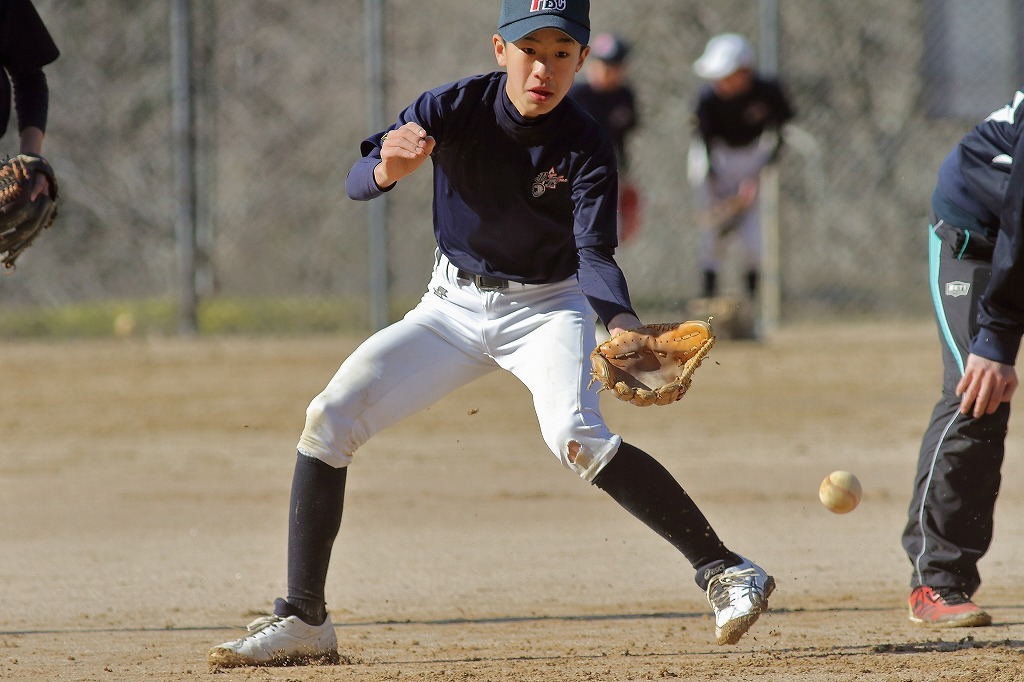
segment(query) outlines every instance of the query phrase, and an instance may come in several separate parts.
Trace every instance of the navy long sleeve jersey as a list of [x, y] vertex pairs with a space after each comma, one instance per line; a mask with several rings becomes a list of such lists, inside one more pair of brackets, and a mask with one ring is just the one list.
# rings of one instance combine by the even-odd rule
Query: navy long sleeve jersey
[[598, 122], [608, 133], [615, 149], [618, 170], [623, 173], [628, 172], [628, 160], [627, 137], [638, 125], [639, 115], [634, 92], [631, 87], [624, 85], [609, 91], [597, 90], [585, 80], [574, 83], [568, 95]]
[[778, 81], [755, 75], [748, 91], [725, 100], [717, 94], [711, 83], [705, 83], [699, 91], [695, 114], [698, 131], [705, 143], [709, 144], [714, 140], [720, 140], [732, 147], [741, 147], [753, 143], [767, 130], [778, 130], [796, 114]]
[[991, 115], [965, 135], [941, 165], [933, 201], [936, 212], [948, 220], [951, 212], [961, 221], [974, 222], [957, 226], [966, 229], [981, 229], [996, 239], [991, 280], [980, 302], [978, 320], [981, 329], [971, 343], [970, 352], [1006, 364], [1014, 364], [1024, 330], [1024, 194], [1024, 89], [1015, 93], [1011, 102]]
[[[553, 283], [578, 275], [584, 292], [598, 316], [607, 323], [615, 314], [632, 311], [624, 276], [612, 257], [616, 244], [618, 182], [614, 151], [608, 135], [568, 97], [546, 116], [527, 120], [516, 111], [505, 91], [506, 75], [501, 71], [464, 79], [425, 92], [402, 113], [393, 129], [412, 121], [421, 125], [436, 142], [433, 154], [433, 226], [438, 247], [454, 264], [468, 272], [530, 284]], [[365, 201], [383, 194], [373, 178], [373, 168], [379, 163], [382, 132], [362, 141], [361, 158], [352, 166], [346, 181], [348, 196]]]

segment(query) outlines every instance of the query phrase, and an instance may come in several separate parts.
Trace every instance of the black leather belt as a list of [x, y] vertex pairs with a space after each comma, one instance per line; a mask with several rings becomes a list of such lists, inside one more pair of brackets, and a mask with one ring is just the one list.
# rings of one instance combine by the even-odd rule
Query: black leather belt
[[509, 281], [505, 279], [471, 274], [459, 268], [456, 275], [460, 278], [474, 282], [478, 289], [486, 291], [490, 291], [503, 290], [509, 288]]

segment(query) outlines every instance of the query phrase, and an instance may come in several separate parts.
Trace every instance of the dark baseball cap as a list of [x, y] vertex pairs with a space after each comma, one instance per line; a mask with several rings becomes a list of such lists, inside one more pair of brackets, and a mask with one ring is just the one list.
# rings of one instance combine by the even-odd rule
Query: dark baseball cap
[[563, 32], [582, 45], [588, 45], [590, 37], [590, 22], [589, 18], [590, 0], [503, 0], [498, 26], [498, 34], [507, 42], [514, 42], [540, 29], [553, 28]]
[[594, 36], [591, 45], [590, 57], [612, 64], [618, 64], [624, 61], [628, 55], [630, 50], [629, 44], [619, 37], [610, 33], [601, 33]]

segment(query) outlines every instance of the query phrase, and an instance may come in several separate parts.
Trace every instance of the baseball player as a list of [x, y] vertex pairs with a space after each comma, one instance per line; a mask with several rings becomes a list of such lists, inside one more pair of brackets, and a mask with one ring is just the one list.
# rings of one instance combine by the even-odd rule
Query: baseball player
[[589, 0], [504, 0], [492, 49], [502, 71], [466, 78], [425, 92], [403, 112], [393, 126], [364, 140], [345, 184], [350, 198], [367, 201], [389, 191], [430, 159], [433, 166], [433, 226], [437, 244], [430, 281], [419, 304], [401, 320], [369, 337], [341, 366], [322, 393], [311, 401], [298, 445], [289, 510], [288, 595], [274, 603], [274, 614], [255, 621], [243, 638], [214, 647], [207, 657], [212, 667], [338, 660], [337, 641], [324, 599], [327, 570], [341, 518], [348, 468], [357, 449], [378, 431], [427, 406], [458, 387], [500, 368], [515, 374], [532, 393], [544, 442], [566, 468], [599, 488], [681, 551], [696, 571], [696, 582], [705, 591], [716, 615], [717, 641], [735, 643], [765, 609], [775, 581], [756, 565], [726, 548], [690, 497], [655, 459], [608, 429], [584, 364], [595, 345], [594, 312], [613, 334], [638, 324], [622, 273], [614, 261], [617, 181], [614, 152], [607, 134], [565, 95], [586, 58], [589, 33]]
[[1024, 163], [1024, 89], [1015, 93], [1011, 101], [968, 132], [942, 162], [933, 194], [929, 244], [929, 279], [941, 344], [944, 369], [942, 392], [922, 441], [914, 487], [902, 543], [913, 567], [909, 604], [911, 621], [933, 627], [982, 626], [990, 624], [992, 617], [971, 600], [981, 581], [977, 565], [992, 541], [994, 508], [999, 489], [1010, 403], [1019, 382], [1014, 367], [1024, 329]]
[[[0, 137], [6, 133], [12, 108], [12, 93], [18, 128], [20, 154], [41, 155], [48, 114], [49, 90], [43, 67], [55, 61], [60, 53], [47, 29], [30, 0], [0, 0], [0, 73]], [[32, 200], [49, 188], [45, 174], [37, 173], [31, 196]]]
[[625, 40], [611, 33], [603, 33], [593, 36], [583, 79], [578, 79], [569, 92], [569, 96], [600, 123], [610, 136], [615, 151], [619, 176], [619, 242], [623, 244], [633, 239], [640, 230], [640, 193], [636, 185], [629, 177], [629, 161], [627, 140], [639, 123], [639, 115], [634, 88], [629, 83], [626, 75], [627, 61], [631, 48]]
[[[762, 253], [759, 177], [764, 166], [776, 158], [783, 143], [782, 127], [795, 113], [778, 82], [755, 72], [754, 52], [744, 37], [733, 32], [712, 37], [701, 57], [694, 64], [695, 73], [706, 81], [699, 90], [695, 114], [699, 142], [691, 148], [689, 163], [690, 181], [696, 187], [704, 224], [698, 242], [700, 265], [703, 275], [702, 295], [707, 299], [718, 294], [718, 277], [728, 244], [735, 238], [743, 247], [745, 274], [745, 290], [752, 301], [757, 295]], [[771, 144], [763, 144], [767, 136]]]

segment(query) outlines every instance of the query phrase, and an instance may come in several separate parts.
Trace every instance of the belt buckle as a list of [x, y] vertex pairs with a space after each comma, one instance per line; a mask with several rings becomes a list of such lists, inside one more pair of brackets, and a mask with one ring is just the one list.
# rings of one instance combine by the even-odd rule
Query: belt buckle
[[482, 291], [496, 291], [508, 289], [508, 282], [504, 279], [474, 275], [473, 280], [478, 289]]

